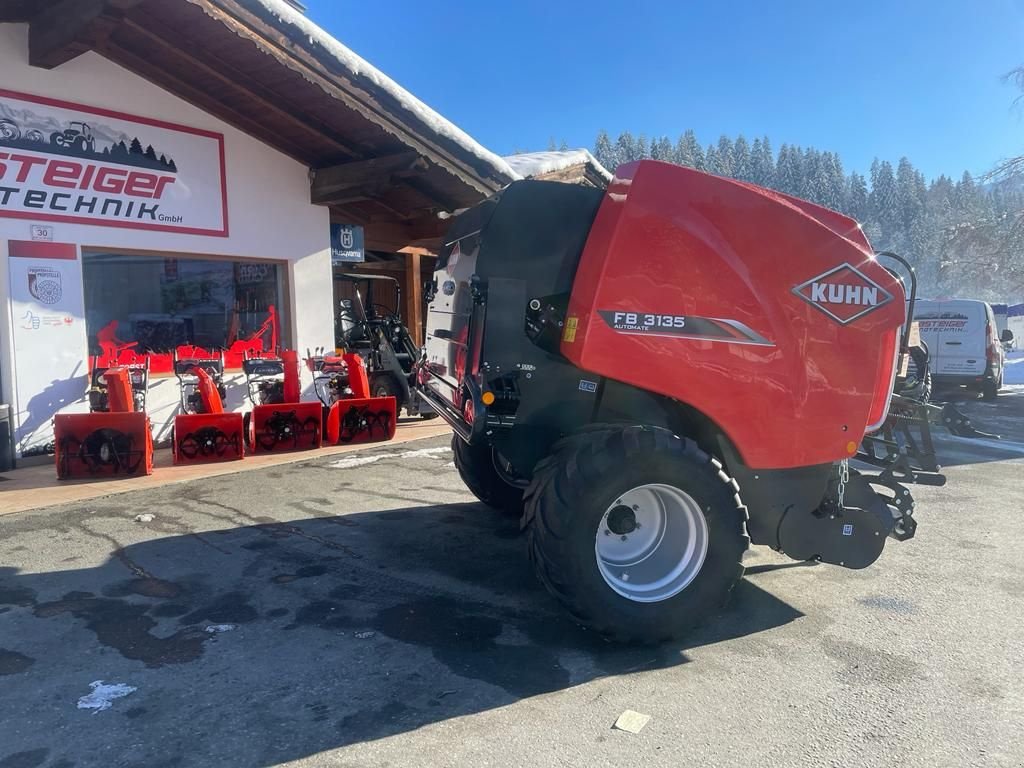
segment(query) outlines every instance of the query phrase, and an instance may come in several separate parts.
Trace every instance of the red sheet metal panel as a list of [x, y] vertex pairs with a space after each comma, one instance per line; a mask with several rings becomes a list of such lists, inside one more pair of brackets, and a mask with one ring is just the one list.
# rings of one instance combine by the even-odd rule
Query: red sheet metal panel
[[388, 441], [394, 437], [396, 428], [396, 401], [394, 397], [358, 398], [338, 401], [333, 404], [328, 412], [325, 431], [327, 443], [333, 445]]
[[152, 441], [149, 420], [145, 413], [134, 412], [108, 413], [58, 414], [54, 418], [56, 470], [59, 479], [86, 477], [128, 475], [147, 475], [152, 473]]
[[322, 414], [323, 406], [318, 402], [255, 405], [251, 412], [249, 431], [249, 447], [253, 453], [266, 453], [308, 449], [322, 447]]
[[134, 411], [134, 399], [129, 370], [125, 367], [118, 367], [108, 369], [102, 374], [107, 388], [108, 408], [109, 412], [130, 413]]
[[204, 413], [202, 414], [180, 414], [175, 417], [172, 441], [173, 459], [175, 464], [205, 463], [243, 459], [245, 439], [243, 417], [241, 413]]

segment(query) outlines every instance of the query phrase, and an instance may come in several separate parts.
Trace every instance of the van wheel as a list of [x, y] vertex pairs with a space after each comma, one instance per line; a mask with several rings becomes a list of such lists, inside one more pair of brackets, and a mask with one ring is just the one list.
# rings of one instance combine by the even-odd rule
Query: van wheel
[[678, 637], [723, 606], [735, 582], [743, 575], [741, 556], [750, 543], [745, 528], [747, 513], [740, 499], [736, 483], [723, 471], [721, 463], [701, 450], [693, 441], [681, 438], [664, 429], [645, 425], [590, 430], [558, 442], [552, 454], [538, 464], [525, 497], [525, 516], [530, 556], [539, 579], [579, 622], [616, 641], [654, 643]]
[[467, 488], [482, 502], [492, 508], [516, 516], [521, 516], [523, 505], [523, 488], [510, 484], [503, 479], [495, 466], [494, 450], [489, 444], [468, 444], [455, 434], [452, 439], [452, 449], [454, 456], [454, 464]]
[[993, 380], [984, 380], [982, 387], [982, 394], [983, 400], [991, 402], [996, 400], [1000, 388], [997, 382]]

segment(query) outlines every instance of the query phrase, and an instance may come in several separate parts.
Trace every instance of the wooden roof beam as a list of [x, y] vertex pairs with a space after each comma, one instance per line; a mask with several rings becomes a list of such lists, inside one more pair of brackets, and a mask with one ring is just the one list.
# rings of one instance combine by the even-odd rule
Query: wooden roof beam
[[241, 88], [259, 100], [264, 109], [319, 140], [328, 142], [342, 153], [351, 156], [360, 156], [364, 150], [353, 146], [350, 142], [339, 136], [335, 130], [315, 118], [303, 113], [250, 75], [233, 66], [227, 64], [215, 55], [190, 43], [187, 50], [173, 37], [182, 36], [180, 32], [169, 30], [147, 18], [144, 24], [129, 20], [127, 26], [161, 49], [189, 66], [198, 70], [206, 77], [219, 82], [231, 88]]
[[29, 63], [33, 66], [52, 69], [94, 48], [109, 35], [111, 31], [123, 21], [125, 13], [143, 0], [62, 0], [56, 4], [46, 7], [31, 19], [29, 31]]
[[311, 202], [315, 204], [337, 204], [344, 201], [376, 198], [387, 189], [405, 179], [427, 170], [427, 163], [416, 151], [410, 151], [316, 169], [311, 189]]

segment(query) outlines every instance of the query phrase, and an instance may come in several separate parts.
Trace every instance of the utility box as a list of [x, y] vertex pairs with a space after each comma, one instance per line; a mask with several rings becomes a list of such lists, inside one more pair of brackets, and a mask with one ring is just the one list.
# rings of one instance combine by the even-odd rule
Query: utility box
[[0, 404], [0, 472], [8, 471], [14, 468], [13, 434], [11, 416], [11, 407], [6, 404]]

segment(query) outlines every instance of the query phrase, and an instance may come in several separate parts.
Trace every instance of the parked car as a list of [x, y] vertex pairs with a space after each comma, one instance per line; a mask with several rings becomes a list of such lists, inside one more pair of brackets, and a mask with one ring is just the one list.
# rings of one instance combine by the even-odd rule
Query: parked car
[[981, 393], [986, 400], [994, 400], [1003, 384], [1004, 356], [1003, 344], [1012, 340], [1013, 332], [1005, 328], [1000, 335], [992, 307], [984, 301], [956, 299], [936, 301], [922, 300], [917, 302], [913, 320], [919, 321], [921, 338], [928, 346], [934, 388], [964, 387]]

